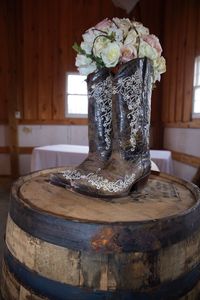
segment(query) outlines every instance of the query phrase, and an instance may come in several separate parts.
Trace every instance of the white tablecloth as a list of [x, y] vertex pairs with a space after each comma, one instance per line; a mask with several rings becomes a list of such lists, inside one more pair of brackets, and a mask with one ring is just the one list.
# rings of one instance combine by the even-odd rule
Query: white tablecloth
[[34, 148], [31, 159], [31, 171], [35, 171], [43, 169], [45, 169], [53, 167], [68, 166], [72, 166], [80, 164], [87, 156], [88, 152], [88, 146], [70, 145], [51, 145], [47, 146], [39, 147]]
[[[31, 159], [31, 172], [35, 171], [49, 168], [53, 167], [72, 166], [80, 164], [87, 156], [88, 150], [88, 146], [70, 145], [51, 145], [47, 146], [39, 147], [34, 148]], [[152, 150], [150, 152], [152, 161], [157, 165], [161, 172], [164, 172], [168, 173], [173, 174], [173, 167], [171, 153], [170, 151]]]
[[151, 159], [159, 168], [161, 172], [169, 173], [169, 174], [173, 175], [173, 163], [172, 158], [171, 151], [163, 150], [150, 150], [150, 153]]

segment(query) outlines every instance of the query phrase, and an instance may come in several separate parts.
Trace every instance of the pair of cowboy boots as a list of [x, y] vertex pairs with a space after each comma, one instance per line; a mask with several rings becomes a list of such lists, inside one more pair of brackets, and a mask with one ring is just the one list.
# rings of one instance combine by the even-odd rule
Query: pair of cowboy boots
[[89, 102], [88, 109], [89, 131], [89, 152], [88, 156], [84, 162], [73, 170], [65, 170], [62, 174], [52, 175], [52, 182], [61, 185], [65, 187], [69, 187], [78, 192], [97, 197], [121, 197], [130, 194], [132, 190], [137, 190], [147, 182], [151, 169], [149, 142], [150, 114], [150, 107], [152, 86], [153, 70], [150, 60], [146, 58], [138, 58], [128, 62], [120, 67], [116, 74], [112, 75], [108, 69], [103, 69], [89, 76], [87, 81], [88, 87]]

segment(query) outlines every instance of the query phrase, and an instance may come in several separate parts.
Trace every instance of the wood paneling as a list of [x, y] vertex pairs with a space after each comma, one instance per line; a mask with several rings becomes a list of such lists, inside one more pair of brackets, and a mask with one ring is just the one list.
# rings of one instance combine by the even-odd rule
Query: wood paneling
[[[135, 18], [137, 20], [142, 22], [145, 26], [149, 28], [150, 33], [154, 34], [158, 36], [162, 45], [163, 31], [163, 25], [164, 5], [162, 1], [158, 0], [148, 1], [150, 0], [140, 0], [135, 8], [129, 17]], [[151, 110], [151, 124], [153, 124], [153, 143], [152, 147], [156, 149], [161, 149], [163, 142], [163, 128], [161, 122], [161, 115], [162, 103], [161, 98], [162, 86], [162, 82], [156, 82], [156, 88], [154, 88], [152, 93]], [[156, 19], [155, 17], [156, 14]]]
[[[196, 38], [197, 20], [197, 0], [190, 0], [188, 4], [188, 6], [187, 13], [188, 11], [187, 20], [186, 34], [187, 40], [186, 38], [185, 57], [184, 72], [185, 78], [184, 78], [183, 109], [183, 122], [187, 122], [191, 120], [192, 107], [193, 85], [194, 66], [195, 56], [195, 47], [196, 43], [195, 38]], [[198, 2], [200, 6], [200, 2], [198, 1]]]
[[163, 107], [162, 114], [162, 121], [165, 123], [182, 123], [191, 121], [192, 109], [193, 84], [194, 64], [195, 56], [198, 52], [197, 49], [200, 49], [200, 41], [199, 37], [198, 22], [200, 6], [200, 2], [197, 0], [176, 0], [172, 1], [168, 0], [165, 3], [165, 14], [164, 18], [165, 22], [164, 31], [164, 51], [167, 62], [167, 72], [163, 77], [162, 106]]
[[[185, 47], [185, 36], [184, 34], [180, 34], [180, 32], [185, 32], [186, 30], [186, 23], [187, 22], [183, 21], [187, 19], [187, 0], [183, 0], [183, 1], [178, 3], [179, 5], [178, 9], [179, 13], [177, 28], [179, 35], [178, 34], [177, 38], [179, 41], [177, 45], [177, 49], [176, 54], [177, 57], [176, 62], [177, 66], [176, 67], [176, 83], [177, 87], [182, 87], [184, 84], [184, 69], [185, 51], [183, 50]], [[183, 105], [182, 104], [184, 97], [184, 95], [183, 88], [176, 88], [175, 94], [174, 97], [176, 99], [175, 104], [175, 119], [171, 121], [179, 122], [182, 121], [182, 109]]]
[[23, 4], [23, 25], [21, 29], [23, 33], [24, 44], [23, 49], [23, 81], [24, 85], [23, 104], [23, 120], [41, 120], [39, 121], [51, 120], [64, 121], [65, 99], [65, 91], [66, 73], [76, 71], [75, 64], [75, 54], [72, 46], [75, 41], [80, 42], [82, 34], [87, 28], [92, 26], [103, 18], [107, 17], [127, 15], [120, 9], [113, 6], [112, 1], [100, 1], [88, 0], [90, 1], [79, 0], [75, 2], [71, 0], [41, 0], [20, 0]]
[[[87, 120], [79, 119], [69, 120], [65, 119], [65, 95], [66, 73], [76, 71], [75, 62], [75, 53], [72, 46], [75, 41], [81, 42], [83, 32], [88, 28], [92, 26], [106, 17], [127, 17], [127, 13], [123, 10], [114, 6], [111, 0], [100, 0], [96, 1], [92, 0], [78, 0], [75, 2], [71, 0], [11, 0], [16, 11], [16, 19], [10, 19], [16, 29], [15, 35], [16, 43], [15, 47], [16, 55], [15, 67], [16, 75], [15, 79], [16, 91], [16, 97], [15, 110], [21, 111], [21, 123], [41, 124], [45, 123], [52, 124], [86, 124]], [[8, 44], [7, 40], [8, 36], [5, 14], [8, 1], [1, 0], [2, 5], [0, 21], [0, 28], [3, 39], [0, 40], [1, 45], [0, 80], [0, 122], [5, 122], [8, 117], [7, 103], [10, 87], [10, 74], [9, 67], [10, 63], [8, 55]], [[151, 31], [161, 37], [162, 29], [162, 3], [158, 0], [154, 0], [154, 10], [152, 10], [152, 5], [146, 0], [141, 0], [130, 16], [142, 21]], [[156, 148], [160, 148], [162, 143], [161, 112], [161, 84], [158, 84], [153, 93], [152, 108], [152, 120], [155, 125], [156, 140], [154, 139]], [[156, 12], [157, 18], [153, 17]]]
[[[68, 10], [71, 10], [71, 2], [66, 1], [64, 2], [57, 2], [57, 8], [55, 11], [55, 32], [57, 28], [57, 33], [55, 37], [55, 42], [56, 46], [54, 48], [54, 56], [58, 58], [54, 62], [54, 72], [55, 76], [54, 77], [53, 88], [52, 111], [52, 116], [53, 120], [63, 120], [65, 112], [65, 105], [64, 101], [65, 97], [65, 91], [66, 73], [68, 68], [67, 63], [70, 56], [69, 49], [70, 49], [69, 40], [72, 40], [67, 36], [72, 34], [72, 30], [70, 31], [67, 29], [72, 28], [72, 16], [68, 14]], [[64, 16], [68, 15], [67, 20]]]
[[18, 24], [17, 19], [17, 2], [11, 0], [7, 0], [6, 11], [7, 38], [9, 66], [9, 77], [8, 84], [9, 88], [8, 93], [8, 114], [9, 136], [10, 161], [11, 165], [11, 173], [13, 178], [17, 178], [19, 175], [19, 168], [18, 145], [18, 134], [17, 129], [18, 121], [15, 117], [15, 112], [17, 109], [17, 79], [16, 81], [17, 73], [17, 34], [18, 30], [17, 25]]
[[55, 29], [55, 15], [57, 8], [57, 6], [54, 0], [47, 1], [39, 1], [38, 3], [39, 21], [38, 25], [39, 29], [39, 35], [38, 54], [39, 52], [38, 77], [38, 119], [43, 120], [52, 118], [52, 108], [53, 88], [54, 66], [54, 59], [55, 61], [54, 52], [54, 43], [57, 32]]
[[9, 73], [9, 67], [8, 46], [7, 41], [8, 35], [6, 23], [6, 5], [5, 1], [1, 1], [0, 14], [0, 120], [1, 122], [5, 122], [8, 118], [7, 102], [8, 96], [8, 90], [7, 85], [8, 87]]
[[[15, 109], [21, 112], [21, 123], [40, 124], [87, 124], [81, 119], [68, 120], [64, 118], [65, 108], [65, 91], [66, 73], [76, 71], [75, 64], [75, 53], [72, 46], [75, 41], [80, 42], [82, 34], [85, 30], [106, 17], [127, 17], [126, 12], [114, 6], [111, 0], [79, 0], [75, 1], [71, 0], [10, 0], [16, 10], [16, 19], [11, 20], [16, 28], [16, 55], [15, 70], [16, 98]], [[152, 122], [154, 126], [154, 148], [162, 148], [163, 131], [162, 122], [167, 125], [172, 124], [179, 126], [192, 126], [191, 119], [191, 111], [193, 68], [194, 59], [195, 55], [200, 54], [200, 40], [199, 35], [200, 21], [200, 2], [196, 0], [168, 0], [164, 1], [156, 0], [140, 0], [134, 9], [128, 17], [134, 17], [149, 27], [151, 32], [159, 37], [163, 46], [163, 54], [167, 60], [167, 73], [163, 75], [161, 81], [153, 92], [152, 101]], [[6, 16], [7, 0], [1, 0], [0, 19], [0, 32], [1, 36], [0, 43], [0, 123], [8, 121], [8, 99], [10, 91], [10, 76], [11, 76], [8, 46], [8, 31]], [[195, 125], [197, 128], [199, 123], [195, 121]]]
[[196, 39], [195, 56], [196, 56], [200, 55], [200, 33], [199, 35], [200, 31], [200, 4], [197, 8], [197, 27], [195, 41]]
[[200, 157], [193, 156], [185, 153], [175, 152], [177, 151], [170, 151], [172, 152], [172, 156], [173, 160], [176, 160], [185, 164], [191, 165], [191, 166], [199, 168], [200, 166]]
[[38, 40], [39, 29], [38, 26], [39, 22], [38, 17], [38, 0], [34, 1], [27, 0], [29, 1], [22, 1], [23, 9], [23, 27], [21, 28], [23, 35], [23, 63], [22, 67], [24, 72], [23, 73], [24, 92], [23, 95], [23, 106], [22, 108], [24, 113], [23, 115], [23, 119], [38, 119], [38, 107], [39, 103], [38, 94], [38, 68], [39, 63], [38, 61], [39, 57]]

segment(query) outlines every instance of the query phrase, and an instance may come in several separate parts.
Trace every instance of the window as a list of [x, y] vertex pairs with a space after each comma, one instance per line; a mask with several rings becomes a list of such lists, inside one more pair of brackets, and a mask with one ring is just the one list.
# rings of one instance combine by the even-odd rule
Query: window
[[66, 77], [66, 107], [65, 116], [68, 117], [81, 118], [79, 117], [85, 118], [87, 117], [88, 111], [88, 104], [87, 89], [86, 76], [84, 76], [74, 73], [75, 74], [70, 74], [68, 73]]
[[195, 59], [194, 76], [193, 93], [193, 118], [200, 118], [200, 56], [199, 56]]

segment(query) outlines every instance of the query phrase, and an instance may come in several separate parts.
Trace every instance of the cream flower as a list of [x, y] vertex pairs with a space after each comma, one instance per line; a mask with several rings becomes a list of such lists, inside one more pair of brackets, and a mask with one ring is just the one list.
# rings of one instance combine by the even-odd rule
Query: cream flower
[[109, 43], [107, 47], [103, 49], [102, 54], [102, 59], [106, 67], [108, 67], [108, 68], [116, 66], [119, 61], [119, 59], [121, 55], [120, 46], [115, 42], [111, 42], [113, 43]]
[[94, 28], [92, 28], [88, 30], [82, 35], [83, 39], [84, 42], [91, 45], [93, 44], [94, 40], [97, 35], [95, 32], [96, 31], [92, 29]]
[[159, 56], [160, 56], [162, 52], [162, 48], [160, 44], [159, 40], [155, 35], [151, 34], [147, 35], [143, 35], [142, 38], [144, 41], [148, 43], [151, 47], [155, 48]]
[[141, 39], [140, 41], [139, 52], [139, 57], [144, 58], [142, 57], [146, 57], [152, 60], [156, 59], [158, 58], [158, 54], [155, 48], [153, 48], [147, 43]]
[[93, 48], [93, 54], [98, 57], [101, 57], [101, 54], [104, 48], [106, 48], [108, 44], [110, 41], [107, 37], [103, 36], [98, 36], [100, 37], [97, 37], [94, 43]]
[[143, 26], [143, 24], [139, 22], [134, 21], [132, 24], [133, 24], [133, 25], [136, 29], [139, 35], [144, 35], [149, 34], [149, 29], [147, 27]]
[[75, 43], [73, 47], [78, 53], [76, 61], [76, 65], [81, 73], [82, 74], [87, 75], [98, 69], [105, 67], [110, 68], [122, 63], [122, 64], [133, 59], [146, 57], [152, 60], [154, 72], [154, 82], [160, 79], [160, 75], [166, 71], [165, 59], [161, 56], [162, 50], [159, 40], [155, 35], [149, 33], [149, 29], [145, 27], [141, 22], [131, 21], [127, 18], [116, 18], [110, 19], [106, 18], [95, 26], [87, 30], [83, 35], [83, 41], [79, 46]]
[[137, 42], [137, 38], [138, 36], [135, 30], [133, 29], [129, 31], [127, 36], [124, 42], [124, 45], [131, 45], [136, 46]]
[[123, 40], [123, 31], [120, 29], [115, 27], [115, 25], [113, 26], [110, 28], [109, 27], [108, 34], [110, 35], [114, 33], [115, 37], [115, 41], [118, 42], [122, 42]]
[[86, 53], [87, 54], [91, 54], [92, 50], [92, 44], [85, 42], [81, 42], [80, 47], [81, 45], [81, 47]]
[[86, 66], [82, 66], [78, 67], [78, 70], [81, 75], [83, 75], [87, 76], [92, 73], [97, 69], [96, 63], [94, 62], [92, 62], [92, 63]]
[[84, 55], [80, 54], [78, 54], [76, 58], [76, 60], [75, 64], [78, 68], [79, 71], [81, 75], [86, 75], [86, 76], [91, 73], [95, 71], [97, 68], [96, 63], [94, 62], [89, 58]]
[[137, 56], [137, 50], [134, 46], [130, 45], [128, 46], [122, 46], [121, 51], [121, 62], [124, 63], [130, 61], [132, 59], [136, 58]]
[[112, 21], [107, 18], [98, 23], [95, 27], [96, 29], [104, 31], [104, 30], [108, 30], [106, 29], [111, 26], [112, 22]]
[[114, 23], [123, 31], [125, 37], [127, 35], [129, 30], [131, 26], [132, 25], [130, 20], [127, 18], [120, 19], [118, 18], [113, 18]]
[[157, 59], [153, 60], [154, 76], [154, 81], [158, 80], [159, 82], [160, 80], [160, 75], [165, 72], [166, 72], [166, 62], [163, 56], [159, 57]]

